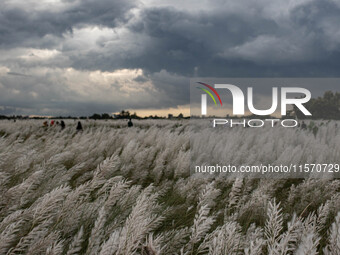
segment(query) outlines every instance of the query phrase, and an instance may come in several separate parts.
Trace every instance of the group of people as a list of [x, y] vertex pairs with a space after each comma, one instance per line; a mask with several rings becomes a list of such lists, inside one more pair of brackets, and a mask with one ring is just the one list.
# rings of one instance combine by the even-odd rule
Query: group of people
[[60, 126], [62, 130], [66, 127], [66, 126], [64, 121], [62, 120], [59, 124], [59, 121], [56, 121], [56, 123], [53, 119], [50, 123], [50, 124], [49, 126], [48, 121], [44, 121], [43, 126], [46, 127], [51, 126], [51, 127], [56, 125], [57, 126], [61, 125]]
[[[66, 126], [65, 122], [62, 119], [59, 124], [59, 121], [57, 121], [51, 120], [50, 124], [48, 124], [48, 121], [44, 121], [43, 124], [44, 128], [45, 127], [51, 126], [50, 127], [56, 126], [60, 126], [62, 131], [63, 130], [64, 130]], [[79, 120], [76, 128], [77, 131], [81, 131], [83, 130], [82, 125], [80, 121]]]
[[[48, 124], [48, 121], [44, 121], [43, 124], [43, 126], [47, 128], [48, 126], [52, 127], [53, 126], [59, 126], [60, 124], [61, 130], [64, 130], [66, 126], [65, 122], [62, 119], [59, 124], [59, 121], [57, 121], [51, 120], [50, 124]], [[76, 129], [78, 132], [83, 130], [82, 123], [79, 121], [78, 121]], [[131, 118], [130, 118], [128, 122], [128, 127], [132, 127], [133, 125]]]

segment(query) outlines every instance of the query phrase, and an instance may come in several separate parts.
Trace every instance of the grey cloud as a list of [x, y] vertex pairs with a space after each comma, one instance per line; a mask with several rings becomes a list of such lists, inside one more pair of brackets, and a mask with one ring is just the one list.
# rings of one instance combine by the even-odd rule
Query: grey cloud
[[[96, 90], [95, 86], [99, 86], [94, 82], [89, 81], [88, 84], [81, 84], [89, 79], [93, 75], [85, 71], [80, 73], [73, 71], [69, 76], [62, 73], [68, 71], [61, 69], [49, 69], [41, 73], [37, 67], [31, 76], [27, 76], [17, 72], [8, 75], [0, 76], [0, 107], [5, 107], [7, 114], [24, 114], [61, 115], [89, 115], [95, 112], [114, 112], [129, 108], [140, 109], [150, 108], [151, 109], [169, 107], [179, 104], [183, 101], [183, 98], [177, 96], [176, 86], [177, 87], [186, 82], [186, 78], [170, 74], [165, 71], [154, 74], [139, 75], [135, 79], [140, 86], [145, 86], [142, 84], [151, 81], [157, 89], [156, 91], [147, 87], [143, 90], [135, 90], [139, 87], [130, 87], [130, 83], [125, 87], [115, 81], [107, 86], [106, 83]], [[183, 95], [186, 95], [186, 91], [182, 89]], [[87, 94], [86, 89], [92, 90]], [[70, 87], [70, 82], [74, 84]], [[79, 92], [76, 88], [80, 88]]]
[[[162, 68], [169, 71], [191, 75], [194, 67], [198, 67], [199, 75], [206, 76], [243, 76], [302, 75], [327, 75], [331, 73], [336, 74], [333, 70], [339, 67], [337, 63], [340, 40], [333, 35], [339, 33], [337, 25], [340, 15], [340, 9], [334, 2], [330, 1], [323, 3], [313, 1], [292, 9], [287, 17], [281, 20], [271, 19], [265, 16], [255, 15], [231, 14], [225, 15], [224, 12], [191, 14], [168, 8], [148, 9], [143, 13], [139, 21], [131, 26], [132, 30], [139, 33], [145, 33], [154, 39], [155, 43], [145, 50], [146, 54], [133, 63], [143, 62], [145, 67], [152, 71], [157, 71]], [[144, 61], [140, 59], [152, 59], [152, 61]], [[260, 38], [273, 38], [267, 41]], [[329, 44], [334, 48], [331, 52]], [[228, 53], [223, 57], [223, 52]], [[227, 54], [234, 50], [233, 54]]]
[[138, 82], [143, 83], [149, 80], [144, 76], [140, 75], [141, 76], [136, 77], [134, 80]]
[[16, 108], [18, 107], [9, 107], [5, 106], [5, 107], [0, 105], [0, 115], [12, 115], [10, 114], [14, 115], [13, 114], [15, 115], [16, 114], [18, 109]]
[[[8, 75], [0, 80], [4, 86], [0, 88], [1, 94], [8, 107], [15, 107], [38, 109], [59, 109], [58, 112], [84, 113], [88, 111], [113, 111], [125, 108], [147, 108], [172, 107], [189, 103], [189, 77], [312, 77], [339, 76], [340, 64], [340, 31], [338, 27], [340, 20], [340, 6], [332, 0], [318, 1], [295, 2], [290, 5], [276, 1], [267, 0], [238, 2], [214, 0], [200, 7], [195, 1], [195, 8], [181, 8], [177, 0], [177, 8], [165, 6], [156, 7], [134, 1], [102, 0], [103, 1], [85, 0], [86, 1], [64, 1], [63, 8], [52, 10], [31, 10], [0, 3], [0, 46], [3, 50], [28, 47], [58, 50], [58, 55], [44, 60], [32, 61], [15, 56], [0, 60], [1, 64], [11, 69]], [[142, 99], [142, 95], [136, 96], [133, 101], [123, 102], [102, 103], [98, 97], [89, 103], [80, 95], [68, 90], [65, 80], [58, 72], [26, 79], [19, 74], [33, 75], [31, 69], [48, 68], [53, 69], [73, 68], [77, 70], [98, 70], [111, 72], [120, 69], [142, 69], [144, 74], [133, 79], [141, 84], [150, 81], [154, 85], [157, 96], [147, 102]], [[103, 30], [110, 28], [105, 35], [98, 37], [93, 44], [87, 44], [86, 38], [77, 38], [77, 30], [95, 26]], [[28, 93], [39, 91], [39, 97], [35, 98]], [[267, 91], [259, 85], [259, 91]]]
[[[72, 61], [74, 68], [110, 70], [120, 68], [141, 68], [149, 72], [158, 72], [162, 70], [187, 76], [232, 76], [236, 77], [255, 76], [332, 76], [338, 75], [340, 38], [337, 26], [340, 15], [340, 8], [330, 0], [323, 4], [313, 1], [294, 7], [283, 17], [269, 16], [262, 13], [247, 15], [246, 11], [237, 11], [233, 12], [223, 9], [212, 11], [191, 12], [168, 7], [143, 9], [139, 15], [125, 25], [130, 32], [132, 38], [121, 38], [120, 43], [108, 40], [103, 46], [80, 55], [72, 55]], [[129, 48], [123, 47], [119, 52], [116, 48], [131, 44]], [[142, 42], [132, 44], [130, 40]]]
[[[5, 2], [0, 5], [1, 10], [0, 15], [0, 47], [12, 47], [16, 45], [26, 45], [35, 44], [33, 40], [40, 40], [46, 36], [51, 35], [62, 37], [65, 32], [72, 32], [73, 28], [77, 26], [97, 25], [99, 26], [114, 27], [127, 19], [127, 12], [136, 5], [133, 0], [122, 1], [116, 0], [103, 0], [99, 1], [91, 0], [81, 0], [76, 1], [68, 1], [64, 8], [57, 10], [52, 9], [38, 10], [33, 8], [39, 6], [40, 2], [36, 2], [35, 6], [26, 6], [23, 1], [23, 6], [14, 6]], [[45, 45], [49, 41], [53, 46], [56, 42], [44, 40]]]

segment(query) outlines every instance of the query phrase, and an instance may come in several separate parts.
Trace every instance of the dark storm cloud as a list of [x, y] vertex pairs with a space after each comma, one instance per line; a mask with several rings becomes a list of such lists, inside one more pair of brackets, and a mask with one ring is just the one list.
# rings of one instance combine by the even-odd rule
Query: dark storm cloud
[[132, 66], [141, 65], [151, 71], [158, 71], [162, 69], [186, 75], [193, 75], [193, 69], [197, 67], [199, 76], [300, 76], [339, 75], [338, 66], [339, 68], [340, 31], [337, 25], [340, 21], [340, 9], [335, 3], [330, 1], [321, 2], [315, 1], [292, 9], [288, 16], [281, 20], [264, 16], [260, 12], [258, 15], [226, 14], [222, 11], [206, 13], [204, 12], [192, 14], [171, 8], [146, 9], [142, 14], [139, 21], [131, 25], [131, 29], [135, 32], [149, 35], [155, 42], [145, 49], [145, 54], [134, 60]]
[[[37, 8], [43, 3], [38, 1], [34, 4], [30, 5], [23, 0], [22, 5], [14, 5], [9, 2], [0, 3], [0, 47], [9, 47], [34, 44], [34, 40], [41, 40], [48, 35], [54, 35], [60, 37], [66, 32], [72, 32], [74, 27], [79, 26], [95, 25], [109, 27], [114, 27], [120, 22], [124, 22], [127, 18], [127, 13], [134, 5], [134, 1], [130, 0], [103, 0], [99, 1], [93, 0], [79, 0], [75, 1], [64, 1], [64, 5], [61, 6], [59, 10], [57, 6], [41, 9]], [[48, 42], [53, 45], [55, 41], [52, 40]], [[45, 38], [45, 43], [49, 40]]]
[[[134, 21], [128, 24], [127, 27], [135, 36], [137, 40], [146, 35], [149, 39], [148, 43], [142, 45], [134, 46], [140, 48], [141, 53], [136, 56], [130, 56], [128, 51], [123, 57], [108, 55], [104, 56], [100, 54], [100, 61], [95, 61], [97, 52], [89, 52], [88, 55], [74, 56], [74, 64], [79, 67], [84, 68], [98, 68], [99, 65], [102, 69], [118, 68], [122, 66], [129, 68], [142, 68], [151, 72], [158, 72], [163, 69], [168, 71], [182, 74], [192, 76], [196, 66], [202, 67], [205, 71], [207, 76], [212, 71], [216, 69], [222, 60], [217, 54], [225, 48], [231, 47], [239, 44], [262, 33], [275, 33], [278, 28], [277, 24], [273, 21], [260, 17], [239, 17], [235, 14], [227, 15], [223, 13], [206, 13], [196, 14], [171, 8], [151, 8], [142, 11], [139, 17]], [[84, 61], [87, 57], [95, 60], [90, 62]], [[112, 50], [109, 45], [107, 49], [109, 53]], [[135, 48], [129, 50], [135, 50]]]
[[[187, 10], [181, 10], [170, 7], [154, 8], [146, 8], [136, 17], [125, 26], [134, 37], [126, 39], [142, 42], [116, 53], [117, 44], [103, 43], [104, 46], [81, 55], [73, 55], [72, 60], [74, 68], [111, 70], [118, 68], [141, 68], [149, 72], [158, 72], [164, 69], [170, 72], [189, 76], [231, 76], [235, 77], [254, 76], [258, 77], [301, 76], [338, 76], [340, 40], [340, 33], [337, 25], [340, 21], [340, 8], [335, 2], [329, 1], [317, 2], [313, 1], [294, 7], [283, 17], [265, 15], [260, 11], [247, 15], [247, 12], [229, 11], [217, 8], [213, 11], [203, 11], [193, 13]], [[280, 11], [280, 5], [276, 9]], [[145, 38], [149, 39], [144, 43]], [[122, 44], [127, 42], [122, 40]]]
[[[187, 4], [174, 1], [157, 6], [147, 0], [143, 2], [110, 0], [61, 1], [54, 8], [40, 7], [38, 0], [35, 5], [29, 5], [36, 0], [29, 0], [21, 5], [5, 1], [0, 4], [0, 49], [4, 53], [0, 57], [0, 72], [8, 75], [0, 80], [1, 100], [6, 100], [8, 106], [43, 108], [50, 112], [57, 108], [61, 112], [82, 113], [109, 109], [116, 110], [124, 108], [150, 108], [173, 107], [190, 103], [188, 86], [190, 77], [314, 77], [339, 76], [340, 64], [340, 5], [334, 0], [316, 1], [292, 1], [288, 3], [270, 0], [248, 1], [226, 1], [214, 0], [201, 4], [193, 0]], [[118, 95], [113, 103], [102, 103], [100, 93], [92, 95], [91, 102], [85, 101], [90, 97], [84, 95], [81, 89], [70, 90], [70, 81], [79, 84], [85, 83], [86, 79], [80, 80], [74, 79], [79, 73], [65, 77], [62, 73], [70, 68], [84, 73], [101, 70], [103, 74], [125, 69], [142, 70], [142, 74], [132, 77], [128, 82], [137, 84], [135, 88], [149, 82], [154, 86], [154, 92], [147, 91], [152, 99], [145, 101], [145, 94], [133, 94], [133, 100], [119, 102], [120, 94], [128, 94], [117, 79], [110, 85]], [[46, 50], [46, 52], [30, 53], [31, 49], [23, 51], [29, 48]], [[38, 69], [49, 69], [40, 76]], [[265, 88], [259, 85], [257, 91], [264, 92]], [[1, 70], [1, 65], [9, 69]], [[31, 79], [24, 75], [32, 75]]]

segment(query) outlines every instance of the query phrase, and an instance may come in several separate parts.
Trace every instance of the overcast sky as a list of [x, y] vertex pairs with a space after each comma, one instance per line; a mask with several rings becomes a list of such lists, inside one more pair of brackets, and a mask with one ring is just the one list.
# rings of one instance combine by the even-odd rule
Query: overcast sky
[[189, 79], [193, 77], [340, 77], [340, 0], [311, 1], [307, 0], [284, 1], [280, 0], [231, 0], [227, 1], [217, 0], [202, 1], [192, 0], [144, 0], [140, 1], [122, 0], [0, 0], [0, 114], [81, 115], [87, 115], [96, 112], [114, 112], [124, 109], [132, 109], [140, 113], [175, 112], [185, 111], [189, 103]]

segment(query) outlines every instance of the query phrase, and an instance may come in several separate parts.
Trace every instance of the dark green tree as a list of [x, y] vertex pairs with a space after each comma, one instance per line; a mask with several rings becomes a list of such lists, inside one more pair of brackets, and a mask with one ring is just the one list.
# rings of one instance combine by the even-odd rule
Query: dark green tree
[[305, 116], [294, 104], [294, 111], [297, 117], [297, 118], [302, 119], [308, 118], [317, 119], [336, 119], [336, 120], [340, 119], [340, 93], [337, 92], [335, 93], [331, 91], [327, 91], [323, 96], [324, 97], [313, 98], [308, 102], [304, 104], [307, 109], [312, 113], [312, 116]]

